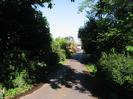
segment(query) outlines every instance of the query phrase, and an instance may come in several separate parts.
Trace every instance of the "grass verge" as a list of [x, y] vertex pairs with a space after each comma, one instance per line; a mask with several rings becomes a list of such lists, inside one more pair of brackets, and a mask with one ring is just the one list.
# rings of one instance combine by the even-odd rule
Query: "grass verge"
[[96, 67], [94, 64], [86, 64], [86, 66], [87, 70], [91, 73], [96, 73], [97, 72], [97, 68]]
[[13, 88], [6, 91], [4, 95], [5, 99], [11, 99], [17, 95], [24, 93], [32, 88], [32, 85], [25, 85], [27, 86]]
[[58, 63], [64, 65], [66, 62], [66, 58], [64, 61], [61, 61]]

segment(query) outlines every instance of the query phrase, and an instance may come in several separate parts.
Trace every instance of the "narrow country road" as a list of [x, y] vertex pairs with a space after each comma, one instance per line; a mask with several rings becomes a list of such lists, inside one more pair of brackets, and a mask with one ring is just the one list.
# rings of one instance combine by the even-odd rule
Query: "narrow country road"
[[[30, 94], [29, 94], [25, 96], [20, 97], [19, 99], [98, 99], [97, 97], [93, 96], [91, 92], [87, 89], [89, 89], [87, 76], [90, 75], [86, 70], [85, 66], [81, 63], [80, 64], [79, 60], [73, 59], [68, 59], [65, 65], [61, 67], [61, 69], [57, 70], [59, 71], [50, 75], [48, 83], [44, 84], [38, 89]], [[74, 56], [75, 58], [80, 59], [82, 55], [78, 54], [79, 55]]]

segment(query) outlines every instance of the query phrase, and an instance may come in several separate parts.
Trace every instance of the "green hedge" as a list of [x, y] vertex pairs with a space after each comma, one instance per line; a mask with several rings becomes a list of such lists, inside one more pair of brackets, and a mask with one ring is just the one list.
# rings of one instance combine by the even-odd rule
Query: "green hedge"
[[130, 56], [126, 56], [122, 54], [118, 54], [114, 53], [109, 54], [103, 53], [101, 59], [99, 61], [98, 66], [98, 70], [103, 74], [103, 78], [104, 76], [106, 80], [117, 85], [126, 89], [129, 91], [133, 91], [133, 58]]

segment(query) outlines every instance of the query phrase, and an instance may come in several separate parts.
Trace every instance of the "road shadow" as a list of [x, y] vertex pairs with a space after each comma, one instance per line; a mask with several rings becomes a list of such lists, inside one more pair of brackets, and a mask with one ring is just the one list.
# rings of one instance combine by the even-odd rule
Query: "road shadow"
[[[112, 90], [108, 90], [107, 86], [106, 88], [103, 82], [102, 84], [102, 81], [93, 75], [92, 76], [89, 72], [83, 71], [83, 73], [79, 72], [77, 72], [73, 69], [72, 69], [67, 65], [63, 65], [65, 66], [62, 66], [60, 71], [57, 72], [57, 75], [51, 75], [50, 79], [49, 77], [49, 82], [48, 82], [52, 88], [56, 90], [62, 87], [63, 86], [65, 86], [67, 88], [71, 88], [71, 89], [79, 91], [81, 93], [87, 93], [89, 97], [90, 96], [99, 97], [98, 99], [119, 99], [113, 92], [112, 94]], [[122, 99], [121, 97], [120, 99]]]
[[[65, 88], [70, 88], [74, 90], [76, 90], [82, 93], [87, 93], [89, 97], [90, 96], [98, 97], [98, 99], [124, 99], [124, 98], [119, 96], [115, 93], [107, 86], [105, 84], [102, 79], [98, 76], [97, 75], [93, 75], [90, 73], [86, 71], [80, 72], [78, 72], [74, 69], [70, 67], [72, 66], [66, 65], [62, 65], [61, 67], [60, 65], [60, 69], [56, 74], [55, 76], [55, 73], [51, 74], [49, 78], [48, 77], [49, 81], [48, 82], [52, 88], [56, 90], [57, 89], [61, 88], [63, 86], [67, 87]], [[84, 63], [84, 59], [85, 59], [83, 54], [79, 53], [72, 57], [75, 59], [75, 60], [81, 62], [79, 63]]]
[[75, 53], [72, 57], [72, 59], [74, 59], [78, 61], [83, 64], [87, 64], [88, 62], [89, 59], [90, 61], [90, 54], [80, 53]]

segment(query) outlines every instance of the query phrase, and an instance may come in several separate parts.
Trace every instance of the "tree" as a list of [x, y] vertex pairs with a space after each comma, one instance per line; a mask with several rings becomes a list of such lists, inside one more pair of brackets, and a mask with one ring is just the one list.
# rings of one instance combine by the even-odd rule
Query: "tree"
[[[88, 35], [89, 36], [84, 36], [86, 40], [87, 39], [91, 39], [94, 38], [90, 35], [95, 35], [95, 40], [93, 39], [96, 43], [97, 48], [101, 51], [108, 51], [112, 49], [113, 48], [115, 48], [116, 51], [121, 53], [121, 52], [125, 51], [126, 46], [129, 46], [133, 44], [132, 39], [133, 39], [132, 26], [133, 25], [131, 20], [133, 20], [133, 16], [132, 7], [133, 2], [129, 0], [111, 0], [113, 1], [107, 0], [99, 0], [96, 2], [95, 0], [92, 6], [91, 4], [92, 8], [88, 11], [94, 11], [93, 15], [92, 15], [95, 20], [96, 26], [97, 27], [96, 30], [97, 33], [96, 34], [93, 30], [92, 32], [89, 27], [94, 27], [89, 25], [84, 27], [84, 29], [80, 29], [80, 31], [78, 32], [81, 32], [81, 30], [84, 30], [84, 33], [79, 33], [81, 35]], [[82, 42], [87, 43], [84, 45], [90, 44], [90, 42], [86, 41], [82, 41]], [[83, 2], [92, 2], [92, 0], [86, 0]], [[89, 12], [88, 18], [91, 19], [91, 15]], [[92, 48], [89, 45], [88, 49]], [[82, 36], [81, 36], [81, 40], [83, 39]], [[91, 23], [91, 21], [88, 22]], [[88, 33], [91, 32], [91, 34]], [[87, 27], [89, 28], [86, 28]], [[111, 46], [108, 46], [109, 45]]]
[[[68, 37], [63, 38], [59, 37], [54, 40], [53, 46], [53, 50], [56, 52], [63, 52], [61, 53], [60, 54], [59, 56], [62, 56], [64, 57], [63, 54], [64, 54], [66, 58], [70, 58], [72, 54], [76, 52], [76, 44], [73, 38], [73, 37], [70, 36]], [[63, 55], [61, 55], [61, 54], [62, 54]]]
[[[8, 88], [13, 87], [15, 87], [12, 81], [16, 78], [18, 74], [22, 72], [23, 70], [27, 72], [26, 75], [31, 81], [32, 82], [37, 80], [36, 77], [39, 77], [35, 75], [40, 75], [43, 71], [44, 74], [46, 69], [46, 66], [48, 66], [47, 61], [51, 61], [50, 60], [46, 60], [46, 56], [50, 53], [52, 53], [51, 44], [51, 37], [49, 31], [49, 26], [45, 16], [43, 17], [41, 12], [37, 11], [35, 7], [32, 6], [41, 5], [41, 7], [43, 3], [50, 3], [50, 0], [40, 0], [42, 1], [34, 0], [1, 0], [0, 3], [0, 28], [1, 26], [0, 33], [0, 73], [1, 77], [0, 78], [0, 82], [4, 84], [4, 86]], [[40, 74], [38, 74], [40, 69]], [[33, 73], [34, 75], [30, 75]]]
[[97, 48], [96, 40], [97, 38], [96, 39], [97, 31], [97, 26], [94, 18], [91, 18], [85, 25], [85, 26], [79, 29], [78, 37], [80, 38], [82, 43], [82, 48], [86, 51], [84, 52], [90, 53], [94, 52]]

